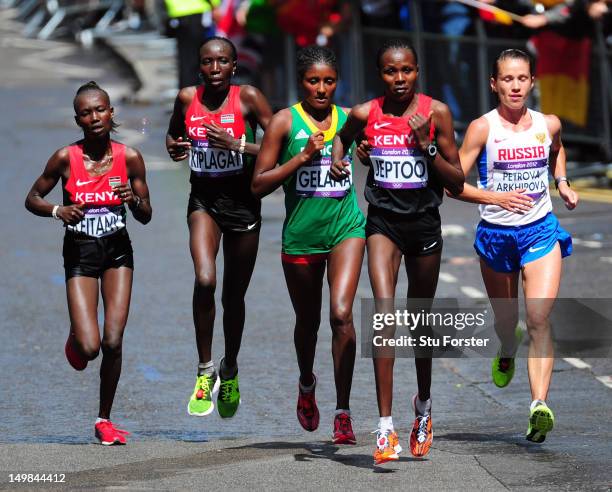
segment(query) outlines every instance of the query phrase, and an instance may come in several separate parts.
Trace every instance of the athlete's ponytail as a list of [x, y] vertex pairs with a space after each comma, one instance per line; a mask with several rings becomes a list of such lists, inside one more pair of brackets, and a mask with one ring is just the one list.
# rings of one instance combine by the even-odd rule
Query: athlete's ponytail
[[[109, 94], [103, 89], [94, 81], [92, 80], [80, 86], [77, 90], [75, 96], [73, 100], [73, 106], [76, 114], [77, 110], [77, 105], [76, 105], [78, 97], [83, 93], [91, 91], [97, 91], [102, 93], [106, 98], [110, 107], [111, 104]], [[117, 129], [120, 125], [113, 120], [115, 119], [111, 119], [111, 131], [117, 131]]]
[[338, 74], [338, 68], [336, 56], [333, 51], [326, 47], [315, 45], [308, 46], [298, 51], [296, 58], [297, 66], [298, 81], [302, 80], [307, 70], [314, 64], [323, 64], [327, 65], [331, 68]]

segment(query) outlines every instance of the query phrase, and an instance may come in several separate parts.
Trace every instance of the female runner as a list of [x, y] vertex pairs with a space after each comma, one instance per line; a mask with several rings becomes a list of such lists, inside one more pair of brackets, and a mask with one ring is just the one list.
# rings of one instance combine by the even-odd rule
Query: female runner
[[[220, 389], [217, 405], [220, 416], [224, 418], [234, 417], [240, 402], [237, 357], [240, 348], [245, 318], [244, 299], [254, 267], [257, 253], [261, 221], [259, 200], [250, 193], [250, 180], [252, 172], [252, 158], [260, 149], [254, 138], [257, 123], [265, 130], [272, 115], [268, 102], [255, 87], [231, 85], [231, 79], [236, 69], [237, 57], [236, 49], [229, 39], [211, 36], [200, 47], [200, 72], [202, 84], [181, 89], [177, 95], [166, 138], [166, 147], [171, 158], [176, 162], [189, 158], [191, 190], [187, 212], [190, 237], [190, 247], [195, 273], [193, 300], [193, 313], [199, 361], [195, 386], [187, 407], [189, 415], [206, 416], [214, 410], [213, 395]], [[215, 314], [216, 258], [223, 236], [224, 274], [222, 298], [225, 345], [225, 356], [221, 359], [218, 376], [212, 360], [211, 349]]]
[[332, 441], [337, 444], [355, 444], [350, 415], [349, 401], [356, 348], [356, 341], [352, 312], [365, 247], [364, 218], [359, 208], [350, 174], [340, 181], [333, 181], [329, 175], [332, 138], [347, 119], [345, 111], [332, 103], [338, 77], [336, 57], [330, 49], [314, 46], [300, 50], [297, 59], [298, 80], [304, 95], [302, 101], [275, 114], [265, 134], [253, 177], [252, 190], [258, 196], [265, 195], [284, 184], [286, 216], [283, 229], [281, 258], [286, 281], [296, 317], [294, 340], [300, 373], [297, 412], [298, 421], [305, 430], [314, 431], [319, 426], [319, 412], [315, 397], [316, 378], [313, 369], [322, 298], [322, 283], [326, 268], [330, 294], [330, 321], [332, 332], [332, 351], [337, 400]]
[[[370, 167], [364, 195], [369, 203], [366, 230], [368, 254], [368, 268], [377, 310], [394, 298], [400, 264], [403, 255], [409, 282], [408, 299], [433, 299], [436, 290], [442, 251], [441, 223], [438, 208], [441, 203], [444, 187], [455, 193], [462, 191], [464, 179], [456, 147], [451, 113], [446, 105], [416, 91], [418, 72], [417, 55], [411, 46], [402, 41], [393, 41], [382, 46], [376, 58], [379, 74], [385, 86], [385, 95], [356, 106], [351, 110], [347, 122], [334, 140], [332, 155], [334, 178], [339, 179], [349, 173], [347, 163], [343, 158], [345, 151], [364, 130], [370, 149]], [[375, 465], [397, 459], [401, 450], [392, 420], [392, 405], [394, 352], [379, 354], [373, 358], [380, 418], [374, 457]], [[413, 398], [415, 418], [410, 438], [411, 453], [416, 456], [424, 456], [429, 450], [432, 440], [430, 385], [432, 360], [429, 352], [415, 358], [418, 386], [418, 392]]]
[[[133, 278], [133, 253], [126, 225], [126, 203], [137, 221], [145, 224], [150, 221], [152, 213], [143, 159], [138, 151], [111, 139], [110, 135], [116, 125], [113, 119], [114, 112], [107, 93], [93, 81], [79, 87], [74, 99], [75, 121], [83, 132], [83, 139], [56, 151], [49, 160], [41, 176], [37, 178], [26, 198], [26, 208], [34, 214], [62, 221], [66, 229], [63, 250], [68, 306], [71, 326], [65, 349], [66, 358], [75, 370], [84, 370], [90, 360], [96, 359], [101, 347], [103, 355], [100, 371], [100, 402], [98, 418], [95, 424], [95, 435], [103, 445], [125, 444], [127, 432], [116, 427], [110, 420], [110, 414], [121, 371], [123, 334], [127, 322]], [[44, 199], [61, 178], [64, 198], [63, 205], [53, 204]], [[100, 289], [104, 306], [103, 336], [100, 340], [97, 310]]]

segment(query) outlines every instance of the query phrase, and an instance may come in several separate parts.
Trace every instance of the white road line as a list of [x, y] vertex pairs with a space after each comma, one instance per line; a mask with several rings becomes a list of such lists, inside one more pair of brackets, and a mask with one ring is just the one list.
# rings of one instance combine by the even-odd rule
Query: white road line
[[611, 263], [612, 265], [612, 257], [601, 257], [600, 260], [601, 261], [605, 263]]
[[467, 286], [464, 286], [460, 287], [461, 292], [467, 296], [473, 298], [484, 298], [487, 296], [483, 292], [473, 287]]
[[563, 360], [565, 361], [571, 365], [579, 369], [586, 369], [591, 368], [591, 366], [582, 360], [578, 358], [564, 358]]
[[599, 249], [603, 246], [601, 241], [588, 240], [584, 240], [577, 238], [572, 238], [572, 241], [574, 244], [583, 246], [587, 248], [595, 249]]
[[457, 282], [457, 278], [453, 275], [445, 272], [440, 272], [439, 275], [439, 279], [443, 281], [444, 282], [451, 283], [455, 283]]
[[612, 376], [600, 376], [596, 377], [596, 379], [609, 388], [612, 388]]
[[463, 226], [456, 224], [444, 224], [441, 229], [442, 229], [442, 237], [458, 236], [462, 236], [467, 235], [467, 231]]

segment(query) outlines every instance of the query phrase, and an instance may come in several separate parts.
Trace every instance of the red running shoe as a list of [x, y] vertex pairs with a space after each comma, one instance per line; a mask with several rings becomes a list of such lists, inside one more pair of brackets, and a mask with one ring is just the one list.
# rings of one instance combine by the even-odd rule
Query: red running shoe
[[95, 435], [102, 445], [110, 446], [115, 444], [122, 445], [126, 445], [126, 437], [124, 436], [131, 435], [127, 431], [116, 428], [110, 420], [104, 420], [95, 424]]
[[345, 413], [341, 413], [335, 416], [334, 421], [333, 444], [343, 444], [356, 445], [356, 439], [354, 433], [352, 429], [352, 423], [351, 419], [349, 415]]
[[300, 424], [304, 429], [310, 432], [314, 431], [318, 428], [320, 416], [315, 397], [316, 379], [313, 373], [314, 386], [311, 392], [303, 392], [298, 383], [298, 388], [299, 392], [297, 406], [297, 417]]
[[69, 363], [75, 370], [80, 371], [84, 370], [89, 362], [83, 356], [78, 353], [74, 346], [74, 336], [72, 332], [68, 336], [65, 346], [65, 355]]
[[416, 399], [419, 395], [414, 395], [412, 402], [416, 417], [413, 426], [410, 436], [410, 449], [413, 456], [418, 457], [423, 457], [427, 455], [430, 450], [433, 440], [433, 432], [432, 427], [431, 412], [425, 415], [419, 415], [416, 409]]

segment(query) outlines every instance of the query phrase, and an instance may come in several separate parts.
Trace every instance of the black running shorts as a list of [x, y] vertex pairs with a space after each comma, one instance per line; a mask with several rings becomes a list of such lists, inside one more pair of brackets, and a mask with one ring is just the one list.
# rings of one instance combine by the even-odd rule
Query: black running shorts
[[405, 256], [424, 256], [440, 252], [442, 250], [443, 242], [441, 232], [441, 222], [438, 208], [431, 208], [422, 213], [408, 214], [398, 214], [369, 204], [366, 225], [366, 237], [376, 234], [382, 234], [395, 243]]
[[66, 280], [76, 276], [82, 276], [100, 278], [107, 269], [125, 267], [134, 269], [132, 245], [127, 230], [124, 228], [111, 235], [98, 238], [77, 234], [67, 231], [64, 237], [63, 252], [65, 275]]
[[251, 232], [258, 231], [261, 226], [261, 208], [259, 200], [254, 199], [243, 202], [221, 194], [214, 196], [192, 189], [190, 195], [188, 204], [187, 217], [194, 211], [200, 210], [204, 211], [212, 217], [223, 233], [234, 232]]

